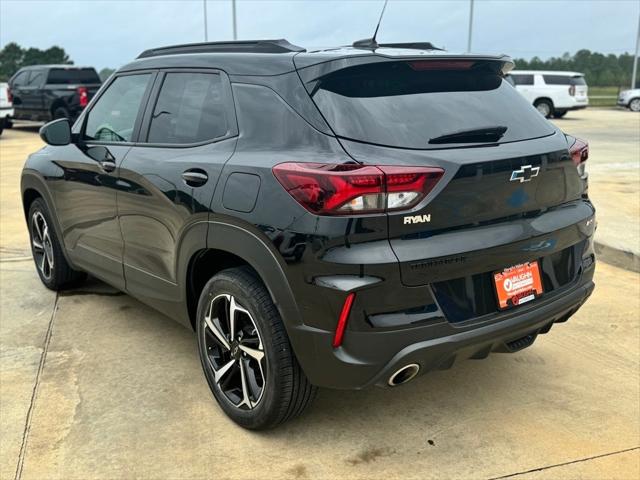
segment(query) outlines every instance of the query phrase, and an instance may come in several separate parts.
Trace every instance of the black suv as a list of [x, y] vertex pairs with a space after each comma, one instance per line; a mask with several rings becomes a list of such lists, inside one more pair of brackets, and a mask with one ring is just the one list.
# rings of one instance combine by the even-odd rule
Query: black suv
[[309, 52], [282, 40], [174, 46], [147, 51], [121, 69], [106, 83], [72, 128], [65, 119], [43, 126], [41, 136], [49, 145], [29, 157], [23, 172], [21, 189], [37, 270], [45, 286], [55, 290], [74, 284], [88, 272], [196, 330], [202, 367], [212, 391], [223, 410], [241, 426], [257, 429], [274, 426], [301, 413], [315, 395], [317, 386], [344, 389], [399, 385], [426, 371], [451, 367], [458, 360], [520, 350], [576, 312], [593, 291], [595, 210], [587, 195], [587, 144], [564, 134], [536, 112], [503, 77], [514, 64], [507, 56], [453, 55], [424, 44], [387, 44], [374, 49], [348, 47]]
[[94, 68], [69, 65], [38, 65], [21, 68], [9, 81], [9, 85], [13, 98], [14, 118], [20, 120], [47, 121], [54, 119], [67, 118], [75, 120], [101, 86], [101, 81]]

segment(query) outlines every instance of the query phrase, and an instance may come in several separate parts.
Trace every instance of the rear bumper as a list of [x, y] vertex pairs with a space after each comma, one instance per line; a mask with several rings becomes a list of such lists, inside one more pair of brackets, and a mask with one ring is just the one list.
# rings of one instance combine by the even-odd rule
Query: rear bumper
[[11, 107], [9, 108], [0, 108], [0, 119], [3, 119], [12, 117], [14, 113], [14, 109]]
[[419, 375], [429, 371], [448, 369], [457, 361], [471, 358], [478, 359], [487, 357], [491, 352], [513, 352], [531, 345], [539, 333], [547, 333], [554, 323], [565, 321], [578, 310], [591, 294], [594, 288], [593, 278], [594, 264], [592, 264], [572, 286], [488, 320], [458, 327], [446, 321], [424, 326], [414, 326], [400, 330], [369, 332], [348, 332], [344, 345], [336, 349], [331, 348], [332, 333], [302, 326], [289, 333], [304, 343], [307, 354], [313, 355], [313, 361], [302, 362], [305, 372], [313, 384], [324, 387], [343, 389], [360, 389], [375, 385], [386, 387], [389, 377], [401, 367], [413, 363], [420, 365]]

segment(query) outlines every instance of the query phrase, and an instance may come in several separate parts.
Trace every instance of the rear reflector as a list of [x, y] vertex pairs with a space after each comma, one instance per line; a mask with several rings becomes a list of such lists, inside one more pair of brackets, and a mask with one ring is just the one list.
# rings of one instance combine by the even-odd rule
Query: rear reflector
[[348, 294], [343, 305], [339, 318], [334, 337], [332, 344], [334, 348], [340, 347], [343, 341], [344, 333], [353, 302], [355, 298], [355, 293], [352, 292]]
[[286, 163], [274, 166], [273, 173], [279, 182], [295, 200], [312, 213], [320, 215], [348, 215], [409, 209], [416, 205], [432, 190], [443, 175], [444, 170], [434, 167], [376, 166], [353, 164]]

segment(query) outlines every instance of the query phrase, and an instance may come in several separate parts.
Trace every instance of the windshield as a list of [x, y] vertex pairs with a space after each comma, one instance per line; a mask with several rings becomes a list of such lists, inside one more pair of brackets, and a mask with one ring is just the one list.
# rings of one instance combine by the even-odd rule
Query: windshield
[[[511, 142], [550, 135], [555, 130], [514, 88], [497, 73], [487, 68], [471, 68], [469, 62], [461, 63], [456, 69], [438, 70], [423, 67], [428, 62], [382, 62], [347, 68], [331, 73], [321, 79], [312, 93], [312, 98], [335, 132], [342, 137], [375, 144], [417, 149], [442, 148], [447, 145], [430, 145], [428, 140], [466, 131], [484, 130], [497, 126], [507, 127], [504, 133], [495, 143]], [[451, 142], [460, 146], [459, 139]]]

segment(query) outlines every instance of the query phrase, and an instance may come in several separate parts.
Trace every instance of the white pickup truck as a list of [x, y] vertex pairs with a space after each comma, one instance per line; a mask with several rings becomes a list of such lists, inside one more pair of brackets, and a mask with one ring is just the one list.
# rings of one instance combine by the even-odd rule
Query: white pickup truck
[[11, 94], [7, 83], [0, 83], [0, 135], [5, 127], [6, 122], [8, 122], [8, 119], [12, 117], [14, 112], [13, 110]]
[[556, 71], [535, 71], [513, 70], [506, 78], [522, 95], [534, 105], [541, 114], [547, 118], [553, 117], [561, 119], [568, 111], [586, 108], [589, 104], [588, 97], [588, 87], [583, 74], [578, 72]]

